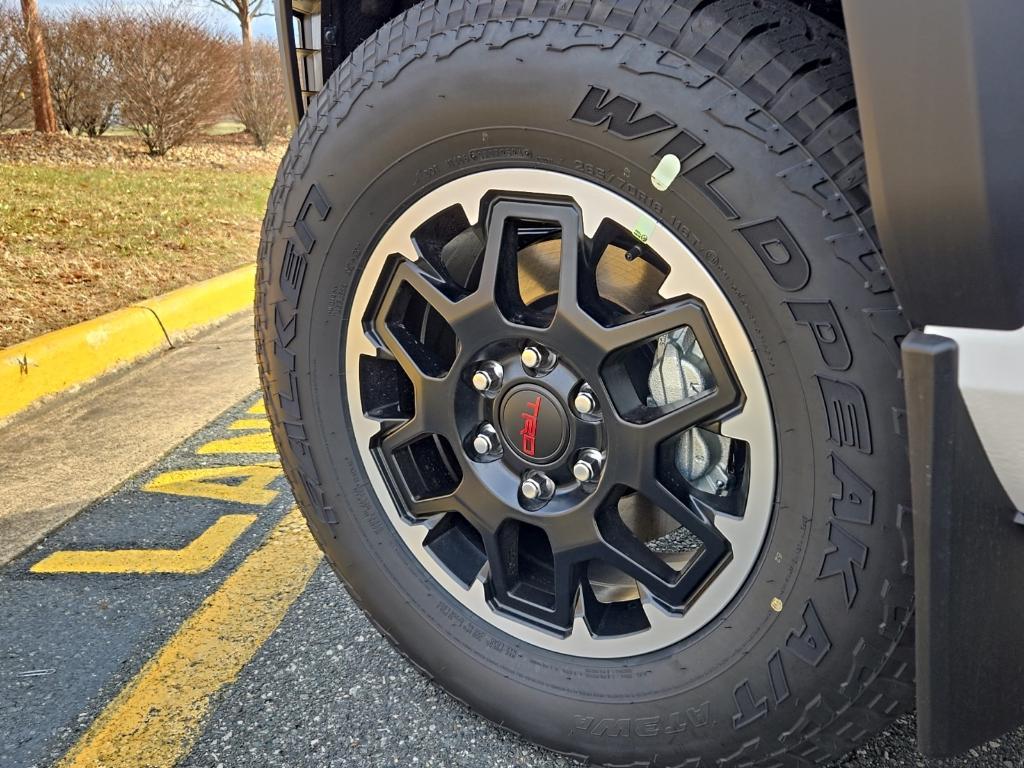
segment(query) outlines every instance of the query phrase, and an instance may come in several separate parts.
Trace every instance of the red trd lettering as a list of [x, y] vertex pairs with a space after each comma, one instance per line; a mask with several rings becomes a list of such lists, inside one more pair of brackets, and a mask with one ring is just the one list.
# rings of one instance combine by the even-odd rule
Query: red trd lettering
[[520, 432], [521, 440], [521, 448], [523, 453], [528, 456], [534, 456], [536, 451], [536, 434], [538, 423], [539, 412], [542, 398], [539, 395], [535, 400], [528, 403], [526, 407], [527, 411], [521, 414], [523, 421], [523, 426]]

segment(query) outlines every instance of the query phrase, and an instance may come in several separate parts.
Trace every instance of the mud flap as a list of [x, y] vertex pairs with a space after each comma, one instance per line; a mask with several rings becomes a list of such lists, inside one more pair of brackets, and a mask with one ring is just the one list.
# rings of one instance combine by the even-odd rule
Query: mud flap
[[1016, 510], [996, 476], [973, 425], [957, 384], [958, 350], [956, 343], [945, 337], [912, 332], [902, 345], [907, 405], [914, 517], [917, 639], [916, 658], [919, 749], [927, 756], [949, 757], [1000, 735], [1024, 721], [1024, 652], [1020, 646], [1024, 633], [1024, 527], [1015, 523]]

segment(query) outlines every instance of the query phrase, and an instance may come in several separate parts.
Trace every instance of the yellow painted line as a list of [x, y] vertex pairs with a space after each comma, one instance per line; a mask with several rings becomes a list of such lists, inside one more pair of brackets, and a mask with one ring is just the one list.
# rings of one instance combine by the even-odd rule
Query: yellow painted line
[[255, 415], [258, 414], [262, 415], [266, 415], [265, 404], [263, 400], [260, 400], [257, 402], [247, 410], [247, 413]]
[[271, 634], [305, 586], [320, 560], [320, 554], [297, 511], [292, 511], [277, 525], [263, 545], [245, 560], [184, 624], [112, 701], [59, 764], [59, 768], [172, 768], [192, 749], [209, 709], [211, 696], [233, 681]]
[[[160, 474], [144, 486], [142, 490], [188, 497], [198, 497], [258, 506], [269, 505], [279, 495], [279, 491], [267, 487], [283, 475], [280, 464], [269, 463], [264, 465], [255, 465], [212, 467], [170, 471]], [[241, 481], [230, 484], [224, 481]]]
[[247, 266], [221, 276], [185, 287], [143, 303], [31, 339], [0, 351], [0, 420], [13, 415], [41, 398], [75, 387], [168, 347], [166, 332], [174, 341], [185, 332], [195, 330], [243, 309], [253, 302], [254, 266]]
[[247, 430], [268, 429], [268, 420], [265, 418], [247, 418], [237, 420], [231, 423], [228, 427], [229, 430], [236, 431]]
[[181, 549], [59, 551], [50, 555], [31, 567], [31, 572], [49, 574], [70, 573], [133, 574], [151, 574], [158, 573], [191, 574], [202, 573], [217, 563], [235, 541], [256, 519], [255, 515], [232, 514], [223, 516], [197, 538]]
[[277, 450], [270, 431], [268, 430], [263, 432], [241, 435], [234, 437], [212, 441], [202, 446], [196, 451], [200, 454], [232, 454], [239, 453], [276, 454]]

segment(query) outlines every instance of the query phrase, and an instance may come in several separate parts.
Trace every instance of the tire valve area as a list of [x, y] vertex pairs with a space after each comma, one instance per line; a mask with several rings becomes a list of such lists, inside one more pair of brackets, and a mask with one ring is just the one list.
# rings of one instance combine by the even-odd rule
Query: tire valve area
[[651, 175], [651, 182], [653, 187], [659, 191], [667, 191], [676, 178], [679, 174], [681, 169], [681, 163], [679, 158], [675, 154], [668, 153], [662, 157], [659, 163]]

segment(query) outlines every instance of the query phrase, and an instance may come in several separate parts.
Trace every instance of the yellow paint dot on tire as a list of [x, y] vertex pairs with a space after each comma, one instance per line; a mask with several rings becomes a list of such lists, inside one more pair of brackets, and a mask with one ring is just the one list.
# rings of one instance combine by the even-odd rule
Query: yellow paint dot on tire
[[783, 608], [783, 602], [780, 598], [776, 597], [772, 599], [770, 604], [773, 611], [777, 612], [781, 612]]

